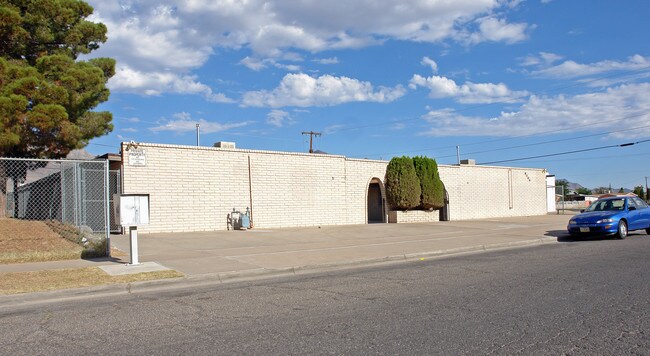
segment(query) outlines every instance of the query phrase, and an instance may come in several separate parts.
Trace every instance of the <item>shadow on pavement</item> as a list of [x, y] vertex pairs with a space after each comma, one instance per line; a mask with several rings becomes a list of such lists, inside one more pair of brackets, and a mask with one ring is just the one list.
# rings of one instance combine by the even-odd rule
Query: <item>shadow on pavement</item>
[[117, 257], [83, 257], [80, 259], [90, 262], [100, 263], [107, 262], [111, 262], [120, 263], [125, 262], [121, 259]]
[[[545, 233], [545, 236], [549, 236], [556, 237], [558, 242], [582, 242], [593, 241], [612, 240], [616, 240], [616, 237], [612, 235], [589, 235], [573, 236], [569, 234], [566, 230], [550, 230]], [[635, 238], [648, 236], [644, 233], [640, 232], [631, 232], [627, 238]]]
[[588, 241], [607, 240], [614, 238], [611, 236], [586, 235], [582, 236], [573, 236], [569, 234], [566, 230], [550, 230], [545, 233], [545, 236], [549, 236], [556, 237], [558, 242], [577, 242]]

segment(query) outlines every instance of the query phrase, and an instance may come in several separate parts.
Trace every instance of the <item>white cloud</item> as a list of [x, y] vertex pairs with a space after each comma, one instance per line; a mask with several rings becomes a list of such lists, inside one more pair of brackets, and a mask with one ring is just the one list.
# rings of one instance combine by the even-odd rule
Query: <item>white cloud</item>
[[470, 44], [475, 44], [488, 41], [497, 42], [503, 42], [509, 44], [520, 42], [526, 40], [528, 37], [527, 30], [532, 29], [527, 23], [518, 23], [512, 24], [503, 19], [499, 19], [495, 17], [489, 16], [477, 20], [479, 29], [479, 32], [467, 33], [463, 33], [458, 37]]
[[561, 64], [537, 70], [533, 72], [534, 75], [557, 78], [571, 78], [582, 77], [616, 71], [626, 71], [643, 69], [650, 67], [650, 57], [644, 57], [639, 54], [629, 57], [627, 61], [606, 60], [587, 64], [583, 64], [570, 60], [561, 63]]
[[421, 42], [437, 42], [456, 39], [465, 42], [497, 41], [511, 43], [523, 40], [529, 26], [524, 23], [511, 24], [502, 18], [497, 18], [492, 14], [508, 12], [519, 1], [485, 0], [457, 0], [453, 1], [407, 0], [362, 1], [334, 0], [329, 1], [259, 0], [238, 1], [188, 0], [181, 3], [175, 0], [106, 1], [88, 0], [95, 10], [92, 20], [107, 24], [109, 40], [92, 56], [106, 56], [116, 58], [118, 62], [140, 73], [147, 74], [170, 70], [180, 77], [204, 65], [217, 48], [234, 49], [249, 48], [255, 58], [280, 58], [289, 50], [294, 49], [315, 53], [327, 50], [347, 49], [379, 44], [390, 39]]
[[341, 129], [345, 127], [344, 125], [336, 124], [335, 125], [331, 125], [327, 127], [323, 130], [323, 133], [327, 135], [333, 134], [337, 132]]
[[325, 65], [332, 64], [338, 64], [339, 62], [338, 58], [336, 57], [332, 57], [330, 58], [326, 58], [314, 59], [313, 61], [317, 63]]
[[425, 77], [415, 74], [410, 81], [409, 87], [414, 90], [421, 86], [430, 89], [429, 97], [434, 98], [453, 98], [459, 102], [468, 104], [473, 103], [482, 103], [513, 102], [518, 101], [530, 94], [526, 91], [511, 91], [505, 84], [501, 83], [496, 84], [492, 83], [477, 83], [467, 82], [462, 85], [458, 85], [454, 80], [440, 76]]
[[294, 72], [300, 71], [301, 67], [299, 65], [291, 64], [283, 64], [279, 62], [274, 59], [268, 58], [263, 59], [252, 57], [247, 56], [238, 63], [243, 65], [250, 69], [255, 71], [259, 71], [266, 68], [270, 66], [283, 69]]
[[267, 107], [276, 108], [290, 106], [304, 107], [317, 106], [328, 106], [351, 102], [377, 102], [382, 103], [394, 101], [406, 93], [401, 85], [393, 88], [380, 87], [376, 91], [371, 83], [347, 77], [337, 77], [329, 75], [325, 75], [315, 78], [303, 73], [287, 74], [282, 80], [279, 86], [271, 91], [263, 90], [246, 92], [243, 96], [242, 106]]
[[288, 112], [281, 110], [272, 110], [267, 114], [267, 118], [266, 122], [271, 125], [278, 127], [280, 127], [291, 124], [295, 121]]
[[111, 90], [131, 92], [141, 94], [153, 96], [165, 93], [188, 94], [198, 94], [203, 96], [209, 101], [221, 103], [231, 103], [235, 101], [220, 93], [214, 93], [210, 87], [200, 82], [196, 81], [196, 76], [187, 75], [183, 76], [172, 72], [142, 72], [134, 70], [125, 66], [118, 66], [114, 77], [109, 80], [109, 87]]
[[545, 52], [540, 52], [536, 55], [530, 55], [520, 59], [522, 66], [538, 66], [547, 67], [551, 65], [561, 59], [562, 59], [562, 56], [553, 53]]
[[[622, 85], [602, 92], [569, 96], [560, 95], [551, 97], [532, 96], [518, 111], [502, 112], [499, 116], [490, 118], [464, 116], [449, 109], [429, 111], [423, 118], [431, 124], [431, 129], [423, 134], [431, 136], [514, 136], [540, 133], [617, 130], [623, 128], [646, 126], [650, 119], [650, 82], [640, 84]], [[624, 137], [647, 137], [650, 133], [650, 129], [646, 128], [626, 132]]]
[[406, 128], [406, 124], [402, 123], [395, 123], [389, 128], [392, 130], [402, 130]]
[[195, 120], [191, 118], [190, 114], [183, 112], [174, 114], [175, 120], [167, 120], [161, 125], [151, 128], [150, 130], [155, 132], [164, 131], [187, 132], [196, 131], [196, 124], [200, 124], [200, 131], [203, 133], [212, 133], [224, 131], [235, 128], [246, 126], [250, 124], [248, 121], [232, 123], [223, 123], [208, 121], [204, 119]]
[[433, 73], [437, 73], [438, 69], [438, 65], [437, 64], [434, 60], [430, 58], [425, 56], [422, 60], [421, 63], [422, 65], [430, 67]]
[[247, 56], [248, 57], [243, 58], [239, 63], [254, 71], [259, 71], [267, 67], [268, 65], [268, 59], [266, 63], [265, 62], [265, 61], [261, 59]]

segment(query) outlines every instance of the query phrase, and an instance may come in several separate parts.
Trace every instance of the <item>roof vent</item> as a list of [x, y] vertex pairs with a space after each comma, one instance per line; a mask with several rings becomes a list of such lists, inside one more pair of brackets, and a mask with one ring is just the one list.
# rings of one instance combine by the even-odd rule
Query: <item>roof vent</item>
[[230, 142], [220, 141], [215, 143], [214, 142], [214, 147], [221, 148], [231, 149], [235, 149], [236, 147], [235, 142]]
[[476, 163], [475, 159], [464, 159], [460, 161], [461, 166], [462, 165], [476, 165]]

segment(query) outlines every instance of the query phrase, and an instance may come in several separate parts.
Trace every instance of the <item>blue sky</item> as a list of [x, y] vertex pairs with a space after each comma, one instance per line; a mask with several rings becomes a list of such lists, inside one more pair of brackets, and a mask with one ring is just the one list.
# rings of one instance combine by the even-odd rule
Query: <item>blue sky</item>
[[[272, 0], [88, 1], [95, 9], [92, 20], [107, 24], [109, 40], [91, 56], [107, 56], [117, 59], [117, 74], [109, 82], [111, 98], [97, 109], [113, 112], [115, 129], [111, 134], [92, 140], [86, 150], [96, 154], [118, 151], [120, 141], [196, 145], [196, 122], [201, 125], [200, 145], [233, 140], [239, 148], [306, 152], [310, 146], [302, 131], [322, 132], [314, 141], [315, 149], [351, 157], [377, 159], [421, 155], [436, 158], [440, 164], [456, 164], [456, 146], [460, 147], [461, 158], [496, 165], [546, 168], [552, 174], [589, 187], [605, 186], [633, 188], [649, 176], [650, 140], [650, 45], [649, 1], [473, 0], [389, 0], [375, 1], [336, 0], [324, 1]], [[617, 147], [627, 142], [640, 142], [631, 146]], [[580, 153], [554, 155], [572, 151]]]

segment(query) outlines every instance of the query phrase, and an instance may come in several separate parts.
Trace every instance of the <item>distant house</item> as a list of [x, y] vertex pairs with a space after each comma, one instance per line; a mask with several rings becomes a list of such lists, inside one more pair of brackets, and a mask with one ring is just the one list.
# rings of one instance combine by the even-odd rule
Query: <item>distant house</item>
[[587, 202], [588, 204], [587, 205], [594, 201], [595, 201], [600, 198], [599, 197], [598, 195], [588, 195], [578, 194], [577, 192], [574, 192], [567, 194], [566, 200], [569, 201]]

